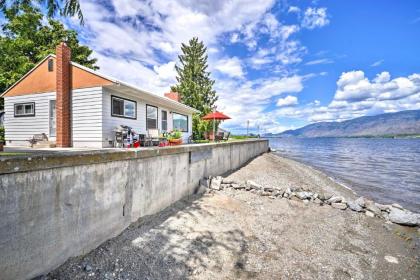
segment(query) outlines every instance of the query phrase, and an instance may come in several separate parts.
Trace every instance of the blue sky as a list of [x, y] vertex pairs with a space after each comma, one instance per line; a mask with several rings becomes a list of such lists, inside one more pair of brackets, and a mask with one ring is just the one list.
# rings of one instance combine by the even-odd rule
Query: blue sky
[[81, 41], [92, 48], [102, 72], [161, 95], [175, 83], [175, 65], [181, 44], [196, 35], [208, 45], [209, 68], [216, 82], [215, 87], [219, 95], [218, 109], [231, 116], [232, 120], [225, 122], [223, 126], [237, 133], [243, 133], [248, 119], [252, 130], [259, 128], [263, 132], [277, 132], [319, 121], [338, 121], [360, 116], [411, 109], [420, 109], [420, 1], [410, 0], [399, 1], [391, 0], [372, 1], [358, 0], [281, 1], [265, 0], [200, 1], [188, 0], [167, 1], [161, 0], [147, 1], [125, 0], [103, 1], [81, 0], [86, 22], [82, 28], [75, 20], [67, 20], [67, 25], [79, 31]]

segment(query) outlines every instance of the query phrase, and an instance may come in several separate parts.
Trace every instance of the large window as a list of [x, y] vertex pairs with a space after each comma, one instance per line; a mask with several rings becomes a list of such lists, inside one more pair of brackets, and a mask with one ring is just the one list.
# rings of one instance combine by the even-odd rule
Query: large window
[[146, 129], [157, 129], [158, 127], [158, 108], [154, 106], [150, 105], [146, 105]]
[[175, 129], [179, 130], [183, 132], [188, 132], [188, 116], [176, 113], [174, 113], [172, 114], [173, 120], [173, 129]]
[[161, 128], [163, 131], [167, 131], [167, 111], [162, 110], [161, 113], [161, 117], [162, 119], [161, 124]]
[[14, 116], [17, 117], [24, 117], [35, 116], [35, 103], [33, 102], [29, 103], [19, 103], [14, 105]]
[[113, 96], [111, 96], [111, 103], [112, 101], [111, 108], [111, 114], [112, 116], [125, 118], [136, 119], [136, 111], [137, 103], [134, 101], [127, 99], [119, 97]]

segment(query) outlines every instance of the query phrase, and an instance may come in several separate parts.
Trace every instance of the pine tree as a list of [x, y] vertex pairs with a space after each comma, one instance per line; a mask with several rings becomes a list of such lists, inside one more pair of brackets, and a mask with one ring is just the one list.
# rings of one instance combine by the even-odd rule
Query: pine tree
[[178, 84], [171, 87], [171, 90], [180, 93], [181, 102], [202, 112], [193, 116], [193, 132], [195, 138], [199, 138], [201, 135], [207, 128], [208, 123], [201, 121], [201, 117], [210, 112], [218, 98], [216, 92], [213, 88], [215, 81], [210, 78], [210, 72], [207, 71], [208, 66], [207, 61], [207, 49], [202, 41], [200, 43], [197, 37], [195, 37], [190, 40], [188, 45], [183, 43], [181, 47], [182, 54], [178, 56], [179, 60], [179, 65], [174, 66], [178, 74], [177, 79]]

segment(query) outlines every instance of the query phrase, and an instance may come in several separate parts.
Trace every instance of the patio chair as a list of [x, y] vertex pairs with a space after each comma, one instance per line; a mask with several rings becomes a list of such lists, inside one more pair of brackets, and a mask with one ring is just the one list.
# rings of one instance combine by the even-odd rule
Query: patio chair
[[166, 138], [164, 138], [160, 137], [160, 134], [158, 129], [148, 129], [147, 132], [146, 143], [148, 143], [150, 147], [151, 146], [155, 145], [156, 142], [156, 146], [159, 146], [160, 142]]
[[230, 132], [224, 132], [223, 139], [223, 141], [228, 141], [229, 140]]
[[222, 141], [224, 138], [224, 132], [217, 132], [215, 136], [215, 141]]

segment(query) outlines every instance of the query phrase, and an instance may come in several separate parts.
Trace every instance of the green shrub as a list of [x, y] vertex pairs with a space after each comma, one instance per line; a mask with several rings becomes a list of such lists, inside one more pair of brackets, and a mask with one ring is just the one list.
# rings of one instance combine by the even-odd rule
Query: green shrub
[[4, 139], [5, 135], [5, 130], [3, 126], [0, 126], [0, 143], [4, 143], [5, 141], [5, 137]]

